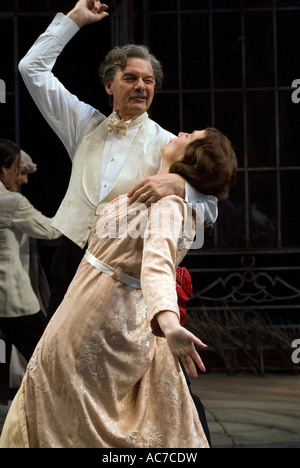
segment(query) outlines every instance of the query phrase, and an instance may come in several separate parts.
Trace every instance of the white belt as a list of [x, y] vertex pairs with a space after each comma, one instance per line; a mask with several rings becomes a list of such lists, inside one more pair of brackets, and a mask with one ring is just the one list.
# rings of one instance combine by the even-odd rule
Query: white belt
[[102, 262], [93, 255], [90, 252], [86, 251], [84, 257], [89, 263], [102, 272], [116, 279], [125, 284], [137, 289], [141, 289], [141, 285], [139, 280], [129, 275]]

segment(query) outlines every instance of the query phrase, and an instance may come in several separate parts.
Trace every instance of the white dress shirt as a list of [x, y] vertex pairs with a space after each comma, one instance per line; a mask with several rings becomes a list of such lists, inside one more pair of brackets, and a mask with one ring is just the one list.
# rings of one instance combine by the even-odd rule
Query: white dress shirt
[[[100, 168], [99, 187], [99, 201], [106, 197], [115, 183], [116, 177], [121, 171], [134, 140], [142, 123], [141, 122], [134, 126], [128, 127], [126, 135], [122, 135], [118, 130], [114, 129], [108, 133], [103, 151], [102, 162], [102, 167]], [[114, 117], [118, 120], [119, 118], [117, 114], [113, 112]]]

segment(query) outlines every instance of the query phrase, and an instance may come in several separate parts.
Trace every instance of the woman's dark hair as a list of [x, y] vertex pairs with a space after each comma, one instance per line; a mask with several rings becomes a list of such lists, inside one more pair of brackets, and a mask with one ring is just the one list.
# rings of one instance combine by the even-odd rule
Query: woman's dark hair
[[214, 128], [206, 128], [205, 133], [205, 137], [193, 141], [186, 147], [183, 159], [172, 164], [170, 168], [169, 172], [179, 174], [189, 183], [200, 192], [206, 195], [213, 195], [220, 199], [228, 198], [230, 188], [236, 183], [237, 162], [237, 158], [230, 141], [222, 132]]
[[20, 148], [13, 142], [9, 140], [5, 139], [0, 139], [0, 171], [1, 171], [3, 167], [7, 168], [11, 167], [14, 162], [19, 158], [20, 161]]

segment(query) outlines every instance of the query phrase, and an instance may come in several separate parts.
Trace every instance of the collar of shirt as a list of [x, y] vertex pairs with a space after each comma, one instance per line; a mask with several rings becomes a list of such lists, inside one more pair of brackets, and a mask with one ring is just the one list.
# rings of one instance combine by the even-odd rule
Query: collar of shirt
[[[133, 118], [133, 119], [128, 120], [124, 123], [129, 124], [133, 123], [132, 124], [132, 126], [135, 126], [133, 122], [136, 121], [137, 121], [135, 124], [140, 126], [148, 116], [148, 113], [145, 111], [144, 113], [138, 116]], [[120, 121], [122, 120], [114, 110], [112, 113], [112, 114], [116, 119]]]

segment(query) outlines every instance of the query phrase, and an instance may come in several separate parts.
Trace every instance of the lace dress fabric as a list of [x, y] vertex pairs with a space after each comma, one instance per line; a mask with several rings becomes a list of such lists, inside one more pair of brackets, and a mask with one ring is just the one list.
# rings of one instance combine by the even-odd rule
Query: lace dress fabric
[[[187, 204], [175, 196], [164, 198], [148, 210], [128, 206], [125, 194], [104, 207], [99, 207], [99, 214], [90, 236], [88, 250], [97, 258], [116, 269], [116, 275], [111, 277], [101, 272], [83, 259], [62, 303], [51, 320], [29, 363], [20, 389], [11, 406], [1, 437], [0, 447], [65, 448], [163, 448], [176, 447], [209, 448], [183, 373], [176, 371], [173, 358], [155, 320], [156, 312], [167, 309], [179, 314], [175, 282], [175, 271], [193, 240], [194, 232], [192, 224], [183, 229], [187, 215]], [[117, 274], [121, 271], [141, 279], [142, 289], [135, 289], [120, 282]]]

